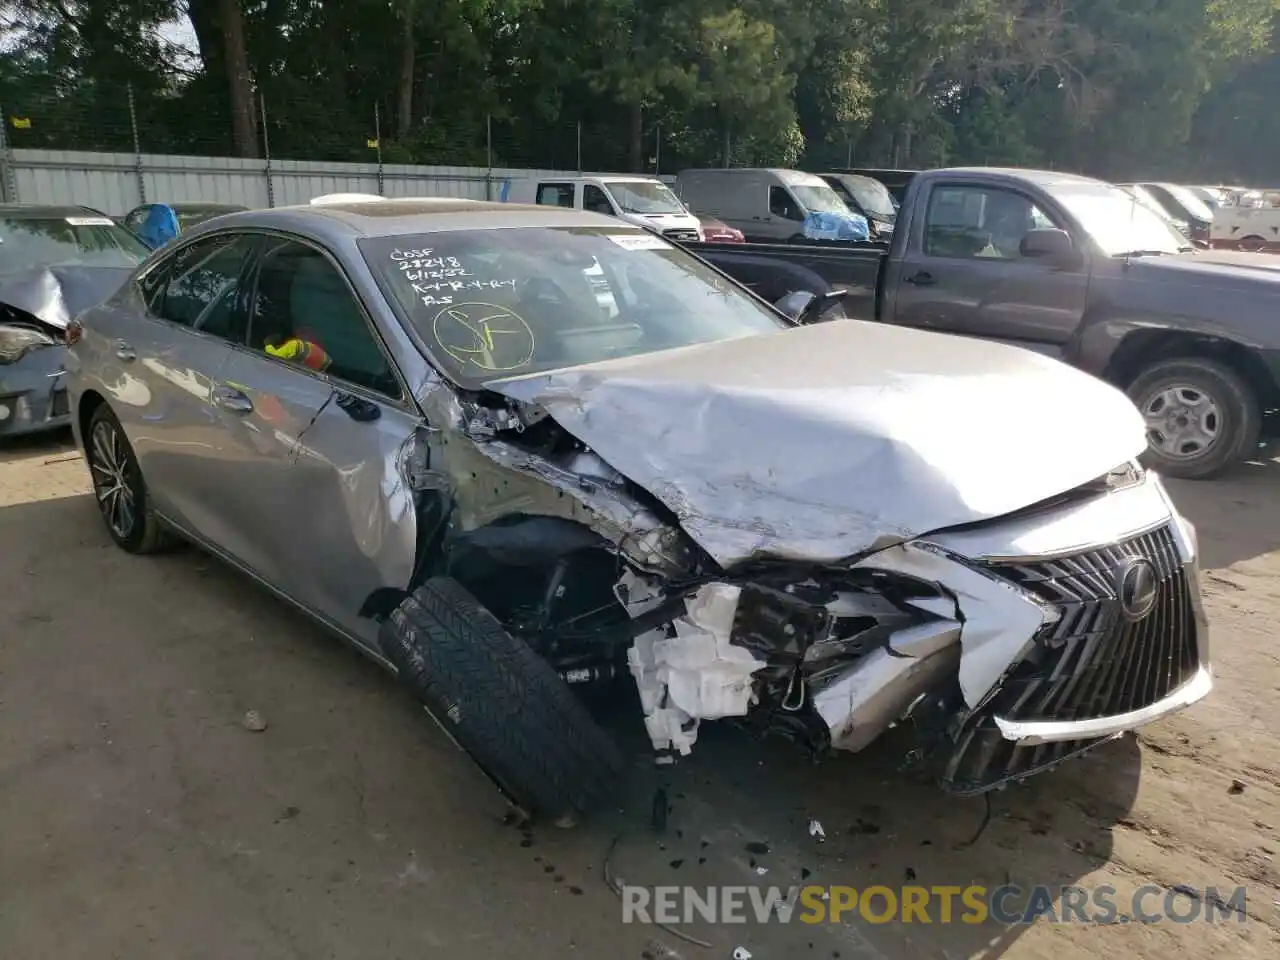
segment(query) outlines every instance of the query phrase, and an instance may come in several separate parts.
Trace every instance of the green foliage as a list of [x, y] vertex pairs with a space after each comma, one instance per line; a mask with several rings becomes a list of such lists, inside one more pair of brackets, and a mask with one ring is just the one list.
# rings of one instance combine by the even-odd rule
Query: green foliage
[[[255, 0], [0, 0], [0, 110], [31, 123], [5, 129], [13, 145], [131, 151], [135, 134], [144, 152], [256, 153], [267, 143], [273, 157], [369, 161], [380, 151], [385, 162], [516, 165], [672, 171], [684, 165], [763, 164], [927, 166], [948, 163], [1044, 165], [1114, 177], [1161, 176], [1194, 179], [1268, 178], [1280, 133], [1272, 101], [1280, 83], [1276, 0]], [[172, 23], [189, 15], [198, 49], [186, 52], [176, 43]]]

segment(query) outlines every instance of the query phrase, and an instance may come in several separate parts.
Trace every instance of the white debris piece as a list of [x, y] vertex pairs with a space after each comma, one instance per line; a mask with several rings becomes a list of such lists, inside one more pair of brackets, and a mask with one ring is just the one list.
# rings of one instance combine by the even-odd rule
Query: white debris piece
[[744, 947], [739, 946], [734, 949], [732, 956], [732, 960], [752, 960], [753, 954]]
[[825, 842], [826, 836], [822, 825], [818, 819], [814, 818], [809, 820], [808, 827], [809, 836], [815, 839], [819, 842]]
[[674, 748], [686, 756], [696, 739], [698, 720], [745, 715], [752, 704], [751, 675], [765, 665], [745, 649], [729, 642], [740, 591], [740, 587], [714, 582], [702, 586], [686, 603], [686, 614], [673, 621], [675, 637], [668, 637], [659, 629], [638, 636], [628, 652], [628, 664], [639, 691], [650, 737], [656, 749]]

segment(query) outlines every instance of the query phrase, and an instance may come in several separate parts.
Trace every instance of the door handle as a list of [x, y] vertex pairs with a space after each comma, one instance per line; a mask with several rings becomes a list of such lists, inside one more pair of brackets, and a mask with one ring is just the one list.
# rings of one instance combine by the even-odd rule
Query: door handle
[[906, 282], [919, 286], [930, 286], [935, 285], [936, 281], [932, 274], [925, 271], [920, 271], [905, 278]]
[[254, 408], [252, 401], [239, 389], [223, 384], [219, 384], [213, 387], [212, 396], [213, 403], [220, 408], [237, 413], [251, 413]]
[[114, 352], [116, 357], [121, 361], [128, 362], [136, 359], [136, 352], [130, 343], [122, 339], [117, 339], [114, 344]]

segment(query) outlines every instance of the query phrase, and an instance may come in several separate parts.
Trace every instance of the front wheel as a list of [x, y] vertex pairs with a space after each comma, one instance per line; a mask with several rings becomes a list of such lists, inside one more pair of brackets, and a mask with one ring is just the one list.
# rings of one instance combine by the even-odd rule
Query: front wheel
[[154, 552], [168, 545], [171, 539], [151, 509], [147, 490], [134, 452], [117, 418], [109, 406], [104, 403], [97, 407], [90, 418], [85, 437], [85, 454], [99, 510], [112, 540], [125, 551], [136, 554], [144, 554]]
[[380, 645], [403, 683], [457, 745], [461, 747], [514, 805], [529, 814], [568, 825], [608, 797], [614, 788], [623, 767], [622, 755], [555, 670], [522, 640], [514, 636], [456, 580], [437, 576], [418, 586], [380, 627]]
[[1144, 417], [1147, 430], [1148, 448], [1143, 458], [1146, 464], [1166, 476], [1187, 479], [1207, 479], [1218, 475], [1257, 446], [1261, 425], [1261, 411], [1253, 390], [1240, 373], [1217, 361], [1183, 358], [1157, 362], [1142, 372], [1129, 387], [1128, 394]]

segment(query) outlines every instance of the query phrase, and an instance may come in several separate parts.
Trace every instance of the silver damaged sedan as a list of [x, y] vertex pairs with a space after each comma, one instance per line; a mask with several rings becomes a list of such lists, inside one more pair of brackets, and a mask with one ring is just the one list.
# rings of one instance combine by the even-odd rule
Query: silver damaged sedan
[[[342, 201], [234, 214], [197, 226], [147, 260], [116, 295], [82, 315], [68, 332], [70, 408], [108, 532], [122, 549], [141, 555], [182, 537], [216, 554], [381, 662], [523, 812], [570, 821], [607, 796], [624, 762], [576, 694], [581, 687], [627, 684], [656, 752], [672, 758], [692, 752], [701, 722], [723, 718], [791, 737], [814, 754], [859, 750], [906, 717], [920, 740], [909, 756], [955, 793], [977, 793], [1025, 778], [1204, 697], [1212, 687], [1193, 527], [1176, 512], [1159, 478], [1136, 464], [1146, 440], [1140, 415], [1114, 388], [1053, 360], [1011, 347], [845, 319], [801, 324], [658, 235], [587, 211], [453, 200]], [[1038, 412], [1067, 405], [1087, 428], [1066, 444]]]

